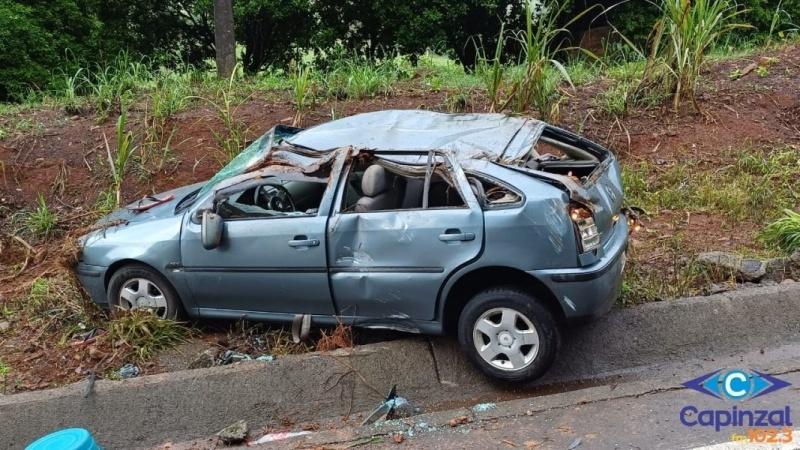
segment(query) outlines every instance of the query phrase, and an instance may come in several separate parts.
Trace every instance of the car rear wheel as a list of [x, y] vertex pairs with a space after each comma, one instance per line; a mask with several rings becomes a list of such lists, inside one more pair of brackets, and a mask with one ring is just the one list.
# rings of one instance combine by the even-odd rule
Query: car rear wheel
[[108, 293], [108, 301], [112, 312], [131, 310], [147, 310], [163, 319], [177, 320], [180, 316], [182, 311], [177, 294], [169, 283], [163, 276], [147, 266], [136, 264], [122, 267], [114, 273], [109, 282]]
[[558, 326], [552, 314], [536, 298], [521, 290], [511, 287], [499, 287], [485, 290], [474, 296], [463, 309], [459, 319], [458, 332], [459, 342], [462, 349], [474, 365], [487, 375], [500, 381], [515, 382], [529, 381], [538, 378], [552, 365], [560, 342]]

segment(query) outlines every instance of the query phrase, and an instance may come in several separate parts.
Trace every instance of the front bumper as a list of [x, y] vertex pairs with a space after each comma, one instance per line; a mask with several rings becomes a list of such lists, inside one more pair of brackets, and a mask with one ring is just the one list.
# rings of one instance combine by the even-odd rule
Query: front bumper
[[106, 292], [105, 275], [108, 267], [79, 263], [76, 270], [78, 278], [86, 291], [94, 302], [102, 306], [107, 305], [108, 301]]
[[614, 225], [612, 235], [601, 248], [597, 250], [596, 261], [590, 265], [581, 268], [537, 270], [529, 273], [544, 282], [560, 303], [567, 320], [572, 321], [580, 321], [592, 319], [602, 315], [609, 311], [620, 294], [622, 285], [622, 273], [625, 265], [628, 240], [628, 230], [627, 221], [623, 215]]

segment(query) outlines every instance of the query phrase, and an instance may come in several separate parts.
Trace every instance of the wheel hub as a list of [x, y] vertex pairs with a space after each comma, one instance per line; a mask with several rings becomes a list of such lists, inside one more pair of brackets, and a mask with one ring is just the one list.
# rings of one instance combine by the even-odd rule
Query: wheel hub
[[144, 309], [149, 310], [164, 319], [167, 313], [167, 302], [165, 296], [155, 283], [145, 278], [132, 278], [124, 283], [120, 290], [118, 306], [123, 309]]
[[476, 321], [473, 326], [473, 342], [480, 357], [487, 363], [497, 369], [513, 371], [523, 369], [531, 364], [535, 359], [539, 350], [539, 340], [538, 333], [532, 321], [523, 314], [515, 309], [507, 307], [497, 307], [485, 311]]
[[508, 331], [504, 330], [498, 334], [498, 340], [500, 345], [507, 347], [511, 347], [514, 343], [515, 339], [512, 334]]

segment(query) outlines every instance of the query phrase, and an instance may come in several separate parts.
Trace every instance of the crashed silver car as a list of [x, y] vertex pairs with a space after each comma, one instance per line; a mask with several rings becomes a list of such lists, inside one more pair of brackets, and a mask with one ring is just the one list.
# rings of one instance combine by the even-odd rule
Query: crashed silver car
[[303, 130], [278, 125], [247, 148], [209, 181], [146, 198], [103, 218], [104, 227], [82, 238], [82, 252], [76, 273], [96, 303], [117, 309], [148, 309], [165, 318], [220, 318], [291, 322], [299, 319], [319, 327], [342, 322], [368, 328], [387, 328], [425, 334], [456, 333], [465, 354], [486, 374], [505, 381], [531, 380], [543, 374], [555, 358], [563, 326], [607, 313], [620, 291], [629, 224], [621, 208], [623, 196], [619, 165], [608, 149], [574, 134], [533, 119], [493, 114], [446, 114], [423, 111], [384, 111], [351, 116]]

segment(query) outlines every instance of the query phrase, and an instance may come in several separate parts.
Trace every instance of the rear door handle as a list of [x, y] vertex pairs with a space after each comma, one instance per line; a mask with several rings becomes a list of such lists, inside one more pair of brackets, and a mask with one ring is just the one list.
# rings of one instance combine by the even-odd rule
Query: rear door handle
[[442, 234], [438, 236], [439, 240], [446, 242], [467, 241], [471, 241], [475, 239], [475, 233], [463, 233], [457, 229], [448, 229]]
[[319, 246], [321, 242], [317, 239], [308, 239], [308, 237], [304, 235], [293, 236], [295, 237], [292, 240], [288, 241], [288, 245], [294, 248]]

